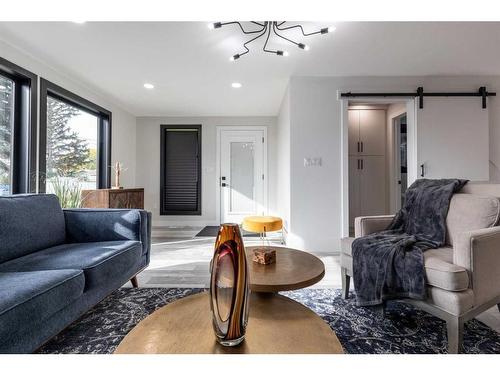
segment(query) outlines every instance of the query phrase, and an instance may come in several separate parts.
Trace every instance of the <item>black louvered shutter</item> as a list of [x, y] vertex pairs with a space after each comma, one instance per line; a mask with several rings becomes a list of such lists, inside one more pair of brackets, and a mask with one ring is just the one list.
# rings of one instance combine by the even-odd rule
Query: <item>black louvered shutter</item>
[[161, 168], [161, 215], [201, 215], [201, 125], [162, 125], [161, 130], [161, 155], [162, 159]]

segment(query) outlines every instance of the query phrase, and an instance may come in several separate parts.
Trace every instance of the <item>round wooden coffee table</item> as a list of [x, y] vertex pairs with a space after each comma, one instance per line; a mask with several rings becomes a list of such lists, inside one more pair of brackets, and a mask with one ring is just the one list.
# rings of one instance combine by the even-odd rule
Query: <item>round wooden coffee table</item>
[[194, 354], [226, 353], [247, 354], [298, 354], [321, 353], [326, 354], [343, 353], [342, 347], [335, 334], [325, 322], [311, 310], [299, 303], [281, 295], [251, 294], [249, 320], [245, 340], [237, 347], [223, 347], [216, 342], [211, 320], [209, 294], [205, 292], [178, 300], [161, 308], [142, 321], [125, 337], [116, 350], [115, 354], [152, 354], [156, 353], [173, 354], [189, 353]]
[[[318, 282], [324, 277], [325, 269], [323, 262], [315, 256], [309, 253], [302, 251], [285, 247], [263, 246], [250, 246], [246, 247], [247, 257], [247, 261], [250, 277], [250, 287], [253, 292], [260, 292], [275, 293], [281, 291], [294, 290], [304, 288], [312, 285]], [[253, 255], [253, 249], [263, 247], [276, 249], [276, 262], [268, 265], [263, 265], [252, 261]]]

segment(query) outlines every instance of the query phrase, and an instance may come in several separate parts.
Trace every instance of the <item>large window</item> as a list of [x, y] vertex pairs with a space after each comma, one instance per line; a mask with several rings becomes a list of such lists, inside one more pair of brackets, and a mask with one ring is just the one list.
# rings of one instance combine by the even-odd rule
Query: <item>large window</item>
[[0, 58], [0, 195], [32, 192], [36, 191], [36, 153], [32, 150], [36, 150], [36, 118], [37, 76], [18, 66]]
[[54, 193], [56, 188], [61, 185], [77, 184], [80, 189], [94, 189], [98, 188], [97, 173], [97, 142], [99, 118], [96, 116], [48, 95], [47, 100], [47, 132], [46, 155], [46, 191]]
[[75, 190], [106, 188], [110, 186], [110, 146], [111, 116], [110, 112], [47, 81], [42, 79], [41, 88], [40, 167], [40, 190], [53, 193], [64, 190]]
[[14, 115], [14, 81], [4, 76], [0, 75], [0, 195], [6, 195], [11, 193], [12, 181], [13, 141]]

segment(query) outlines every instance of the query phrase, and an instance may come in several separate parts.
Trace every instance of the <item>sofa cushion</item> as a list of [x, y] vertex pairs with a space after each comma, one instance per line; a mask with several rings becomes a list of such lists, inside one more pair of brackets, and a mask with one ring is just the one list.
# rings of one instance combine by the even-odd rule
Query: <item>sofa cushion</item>
[[455, 194], [452, 198], [450, 204], [446, 222], [447, 228], [446, 243], [452, 246], [458, 234], [467, 231], [486, 228], [496, 225], [499, 219], [500, 211], [500, 202], [498, 197], [486, 196], [471, 194]]
[[25, 271], [67, 269], [79, 269], [84, 271], [85, 279], [85, 290], [92, 288], [106, 285], [116, 278], [138, 270], [136, 265], [141, 262], [142, 246], [140, 242], [136, 241], [106, 241], [108, 242], [81, 243], [65, 244], [43, 250], [5, 263], [0, 265], [0, 272]]
[[431, 286], [427, 288], [427, 297], [426, 302], [434, 305], [456, 316], [461, 315], [470, 310], [474, 305], [474, 294], [471, 288], [463, 291], [454, 292], [445, 290], [444, 289]]
[[[424, 251], [424, 268], [427, 284], [449, 291], [460, 291], [468, 289], [469, 285], [469, 275], [465, 268], [453, 264], [453, 249], [450, 247], [441, 247], [443, 248], [431, 249]], [[341, 267], [346, 268], [352, 275], [352, 247], [353, 237], [341, 238]]]
[[424, 255], [424, 263], [426, 280], [427, 284], [449, 291], [460, 291], [468, 289], [469, 285], [469, 276], [467, 270], [460, 266], [453, 264], [453, 249], [450, 247], [443, 247], [441, 248], [425, 250]]
[[49, 194], [28, 194], [24, 195], [17, 195], [4, 197], [0, 197], [0, 263], [49, 247], [61, 244], [65, 242], [65, 224], [64, 215], [57, 197]]
[[14, 336], [20, 327], [29, 326], [32, 320], [43, 321], [70, 304], [82, 295], [85, 282], [83, 272], [79, 270], [59, 270], [26, 272], [0, 273], [0, 337], [4, 338]]

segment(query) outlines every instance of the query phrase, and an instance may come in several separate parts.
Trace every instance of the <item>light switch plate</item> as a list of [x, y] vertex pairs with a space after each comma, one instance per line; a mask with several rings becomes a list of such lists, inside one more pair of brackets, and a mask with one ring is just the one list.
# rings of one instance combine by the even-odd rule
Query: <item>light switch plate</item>
[[320, 157], [308, 157], [304, 158], [304, 166], [307, 167], [321, 167], [322, 165], [322, 158]]

